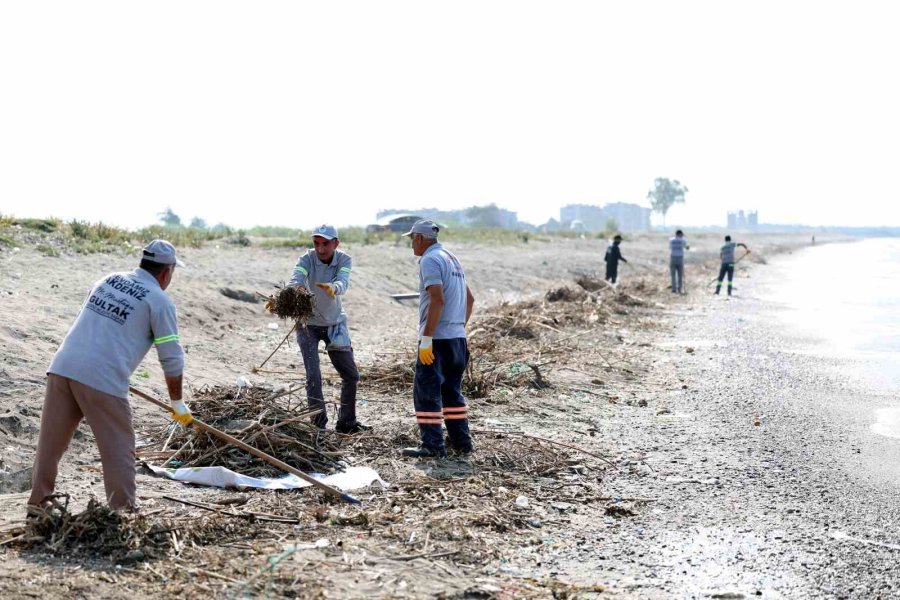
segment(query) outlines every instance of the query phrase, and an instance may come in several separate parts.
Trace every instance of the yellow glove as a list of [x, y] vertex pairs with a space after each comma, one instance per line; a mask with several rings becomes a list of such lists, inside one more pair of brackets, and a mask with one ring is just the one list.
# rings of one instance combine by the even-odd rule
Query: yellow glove
[[171, 406], [173, 410], [172, 418], [181, 425], [186, 426], [190, 425], [192, 423], [193, 419], [191, 412], [183, 401], [183, 400], [171, 401]]
[[316, 287], [318, 287], [326, 291], [326, 292], [332, 299], [336, 298], [336, 293], [333, 284], [329, 283], [315, 283]]
[[422, 336], [419, 344], [418, 355], [420, 362], [425, 365], [431, 365], [435, 359], [432, 346], [432, 337], [428, 336]]

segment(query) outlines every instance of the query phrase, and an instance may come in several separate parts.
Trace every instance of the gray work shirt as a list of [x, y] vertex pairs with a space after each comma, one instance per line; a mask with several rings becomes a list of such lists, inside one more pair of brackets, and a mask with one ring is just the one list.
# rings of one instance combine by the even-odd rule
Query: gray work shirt
[[[352, 266], [352, 260], [350, 256], [339, 250], [335, 250], [330, 263], [326, 264], [319, 259], [314, 249], [310, 249], [304, 254], [300, 256], [288, 286], [303, 285], [314, 295], [315, 309], [314, 315], [310, 320], [308, 324], [318, 326], [332, 326], [346, 321], [346, 314], [342, 309], [341, 296], [347, 292]], [[318, 283], [328, 283], [333, 284], [336, 296], [333, 300], [325, 290], [314, 285]]]
[[669, 241], [670, 254], [671, 258], [683, 258], [685, 255], [685, 249], [688, 245], [685, 237], [674, 236]]
[[737, 244], [734, 242], [727, 242], [720, 248], [720, 255], [722, 264], [733, 264], [735, 261], [735, 251]]
[[465, 324], [467, 301], [467, 285], [464, 271], [459, 260], [439, 243], [435, 243], [428, 248], [420, 259], [420, 271], [419, 336], [424, 334], [430, 298], [426, 289], [434, 284], [442, 286], [444, 305], [439, 323], [433, 335], [433, 339], [446, 339], [465, 338]]
[[156, 346], [159, 360], [166, 376], [182, 375], [184, 364], [184, 354], [178, 333], [176, 309], [173, 301], [162, 289], [153, 275], [140, 268], [130, 272], [112, 273], [95, 284], [75, 321], [52, 360], [47, 372], [72, 379], [102, 392], [125, 399], [128, 394], [129, 378], [152, 346]]

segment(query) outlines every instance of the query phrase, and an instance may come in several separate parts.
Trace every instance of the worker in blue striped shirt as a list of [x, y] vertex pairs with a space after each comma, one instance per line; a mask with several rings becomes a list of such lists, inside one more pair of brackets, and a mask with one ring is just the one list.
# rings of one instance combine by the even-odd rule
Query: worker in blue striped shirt
[[331, 225], [325, 224], [316, 228], [312, 233], [313, 248], [300, 256], [288, 286], [305, 286], [314, 296], [315, 313], [307, 325], [297, 328], [297, 341], [305, 368], [308, 405], [320, 411], [312, 415], [313, 424], [324, 429], [327, 423], [326, 407], [322, 391], [322, 380], [318, 350], [319, 343], [324, 342], [329, 358], [342, 380], [339, 412], [335, 429], [340, 433], [353, 434], [372, 429], [356, 420], [357, 390], [359, 375], [352, 348], [346, 314], [343, 309], [341, 299], [348, 289], [352, 267], [352, 258], [338, 248], [340, 242], [337, 229]]

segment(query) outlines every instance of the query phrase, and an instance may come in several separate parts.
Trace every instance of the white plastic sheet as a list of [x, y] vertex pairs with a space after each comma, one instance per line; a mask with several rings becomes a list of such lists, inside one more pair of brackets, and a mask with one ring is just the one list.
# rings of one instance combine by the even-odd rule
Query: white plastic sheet
[[[225, 488], [253, 488], [282, 490], [308, 487], [312, 484], [291, 474], [278, 478], [258, 478], [240, 474], [223, 467], [200, 467], [171, 469], [148, 465], [152, 472], [160, 476], [187, 483]], [[367, 467], [349, 467], [343, 472], [327, 476], [319, 473], [313, 473], [309, 475], [345, 492], [362, 488], [375, 484], [387, 487], [387, 483], [383, 481], [374, 469]]]

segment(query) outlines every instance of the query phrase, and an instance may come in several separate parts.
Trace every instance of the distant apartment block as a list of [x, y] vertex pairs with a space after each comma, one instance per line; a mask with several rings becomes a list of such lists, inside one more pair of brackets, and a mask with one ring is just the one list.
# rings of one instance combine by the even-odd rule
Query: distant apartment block
[[756, 230], [758, 226], [758, 211], [748, 211], [746, 214], [744, 210], [739, 210], [737, 211], [731, 211], [727, 213], [727, 226], [729, 230]]
[[560, 210], [560, 223], [565, 227], [570, 228], [574, 227], [589, 231], [601, 231], [605, 229], [606, 219], [604, 215], [603, 209], [598, 206], [581, 204], [564, 205]]
[[650, 221], [651, 209], [640, 206], [636, 204], [618, 202], [607, 204], [602, 207], [594, 205], [578, 204], [566, 205], [560, 209], [560, 222], [563, 228], [576, 229], [592, 232], [604, 231], [610, 221], [614, 221], [619, 232], [627, 232], [644, 231], [650, 229]]

